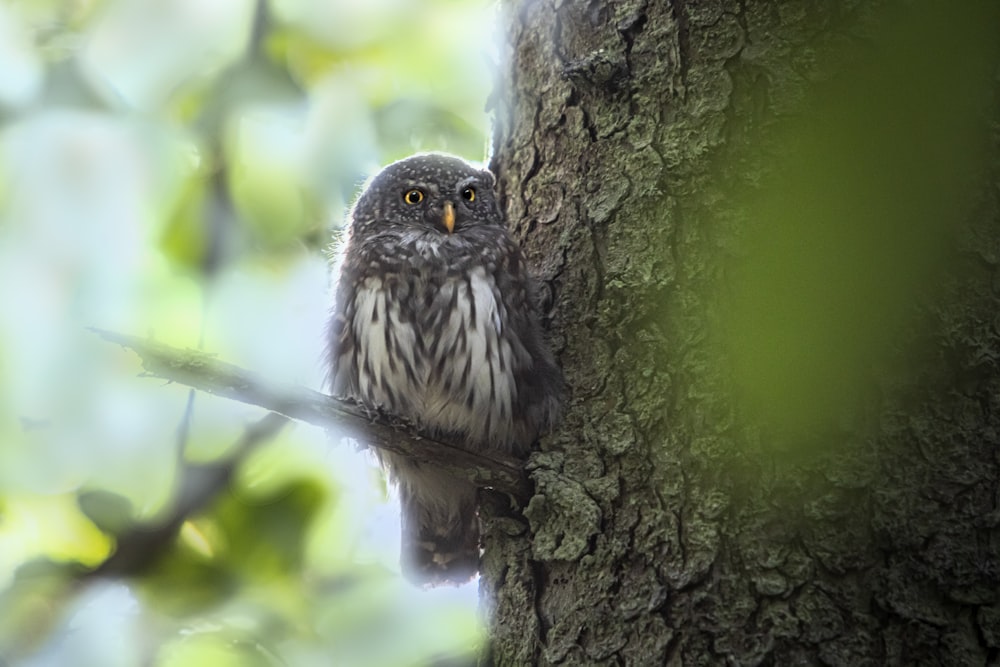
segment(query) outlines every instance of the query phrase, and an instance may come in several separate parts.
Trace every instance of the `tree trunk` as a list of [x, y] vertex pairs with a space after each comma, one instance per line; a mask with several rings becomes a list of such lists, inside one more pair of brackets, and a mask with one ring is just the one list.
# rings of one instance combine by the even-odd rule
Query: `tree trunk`
[[[491, 646], [486, 662], [499, 665], [696, 664], [997, 664], [1000, 653], [1000, 318], [1000, 146], [995, 95], [997, 15], [986, 3], [920, 23], [877, 3], [697, 2], [520, 0], [507, 8], [507, 67], [497, 91], [494, 166], [512, 227], [547, 287], [548, 323], [572, 392], [563, 424], [528, 461], [536, 495], [521, 512], [494, 501], [484, 509], [486, 549], [481, 591], [490, 619]], [[818, 186], [797, 176], [825, 159], [833, 151]], [[892, 60], [909, 43], [926, 44], [917, 62]], [[843, 134], [810, 135], [810, 123], [830, 121]], [[865, 102], [896, 82], [886, 107]], [[927, 23], [943, 31], [924, 43]]]

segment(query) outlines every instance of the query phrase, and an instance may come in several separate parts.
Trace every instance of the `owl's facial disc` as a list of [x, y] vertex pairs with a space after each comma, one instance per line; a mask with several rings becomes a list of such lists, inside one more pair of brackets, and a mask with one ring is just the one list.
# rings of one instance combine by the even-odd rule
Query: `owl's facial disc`
[[451, 201], [445, 201], [443, 211], [442, 221], [449, 234], [453, 232], [455, 221], [455, 211], [454, 206]]

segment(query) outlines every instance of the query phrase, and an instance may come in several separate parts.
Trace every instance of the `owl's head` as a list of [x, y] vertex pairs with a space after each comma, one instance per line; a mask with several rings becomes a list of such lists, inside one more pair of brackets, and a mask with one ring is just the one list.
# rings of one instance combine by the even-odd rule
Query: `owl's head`
[[386, 166], [369, 183], [355, 204], [352, 217], [355, 229], [374, 232], [389, 228], [419, 229], [444, 235], [461, 235], [464, 230], [484, 224], [503, 224], [493, 190], [495, 179], [489, 171], [478, 169], [462, 159], [445, 154], [431, 153], [412, 156]]

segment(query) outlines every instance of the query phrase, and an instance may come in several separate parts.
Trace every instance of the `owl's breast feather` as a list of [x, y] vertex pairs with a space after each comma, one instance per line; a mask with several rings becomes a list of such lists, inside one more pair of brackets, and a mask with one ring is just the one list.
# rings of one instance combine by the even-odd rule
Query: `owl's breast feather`
[[504, 305], [493, 276], [480, 266], [462, 273], [430, 276], [421, 272], [367, 277], [361, 281], [354, 296], [353, 334], [358, 343], [358, 387], [363, 399], [406, 417], [432, 431], [461, 434], [478, 441], [508, 448], [514, 435], [513, 405], [516, 400], [515, 368], [521, 363], [502, 327]]

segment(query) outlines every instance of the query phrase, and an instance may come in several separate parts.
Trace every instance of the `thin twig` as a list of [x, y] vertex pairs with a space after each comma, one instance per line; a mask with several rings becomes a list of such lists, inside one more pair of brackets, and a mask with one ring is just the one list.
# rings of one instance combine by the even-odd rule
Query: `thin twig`
[[152, 376], [186, 385], [216, 395], [259, 406], [294, 419], [344, 433], [376, 448], [409, 457], [418, 462], [439, 468], [461, 479], [467, 479], [479, 486], [505, 492], [522, 503], [529, 498], [531, 488], [520, 461], [499, 454], [475, 453], [455, 445], [421, 436], [410, 426], [381, 414], [374, 414], [356, 403], [337, 399], [300, 386], [274, 383], [237, 366], [219, 361], [211, 355], [195, 350], [180, 350], [152, 340], [104, 330], [93, 330], [104, 339], [132, 350], [139, 355], [144, 369]]

